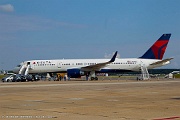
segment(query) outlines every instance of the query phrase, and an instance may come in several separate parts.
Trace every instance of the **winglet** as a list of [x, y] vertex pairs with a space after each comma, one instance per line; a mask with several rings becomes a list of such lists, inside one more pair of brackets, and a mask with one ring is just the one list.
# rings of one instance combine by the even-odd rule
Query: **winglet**
[[117, 51], [118, 52], [117, 50], [109, 62], [114, 62], [117, 55]]

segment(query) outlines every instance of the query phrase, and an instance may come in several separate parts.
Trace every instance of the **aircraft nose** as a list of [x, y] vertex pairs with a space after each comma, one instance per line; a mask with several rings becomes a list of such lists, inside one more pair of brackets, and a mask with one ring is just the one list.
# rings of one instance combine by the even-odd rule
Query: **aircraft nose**
[[16, 67], [12, 70], [14, 74], [15, 73], [18, 74], [20, 69], [20, 67]]

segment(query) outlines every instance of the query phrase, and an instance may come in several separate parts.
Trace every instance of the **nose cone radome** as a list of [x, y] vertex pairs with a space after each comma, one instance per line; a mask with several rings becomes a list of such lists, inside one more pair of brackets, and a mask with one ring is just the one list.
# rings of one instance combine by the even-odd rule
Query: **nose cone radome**
[[18, 74], [20, 69], [20, 67], [16, 67], [13, 69], [13, 73], [14, 73]]

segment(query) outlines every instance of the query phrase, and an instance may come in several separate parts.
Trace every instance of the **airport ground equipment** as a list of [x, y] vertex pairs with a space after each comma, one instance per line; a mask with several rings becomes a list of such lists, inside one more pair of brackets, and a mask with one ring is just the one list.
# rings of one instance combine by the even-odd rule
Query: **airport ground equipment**
[[147, 68], [144, 64], [142, 65], [141, 66], [141, 76], [142, 80], [146, 80], [150, 79], [150, 76]]
[[61, 82], [62, 79], [66, 80], [67, 73], [57, 73], [57, 80], [59, 81], [60, 80]]
[[20, 69], [19, 72], [19, 74], [24, 75], [28, 75], [29, 71], [30, 68], [31, 70], [30, 62], [27, 62], [27, 64], [23, 64]]

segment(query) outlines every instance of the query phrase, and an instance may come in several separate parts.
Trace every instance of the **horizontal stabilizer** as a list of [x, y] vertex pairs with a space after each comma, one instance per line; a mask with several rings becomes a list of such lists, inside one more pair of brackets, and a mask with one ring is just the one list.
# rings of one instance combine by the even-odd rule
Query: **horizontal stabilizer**
[[168, 58], [163, 60], [150, 64], [151, 65], [158, 65], [165, 64], [165, 63], [170, 61], [171, 60], [175, 58]]

